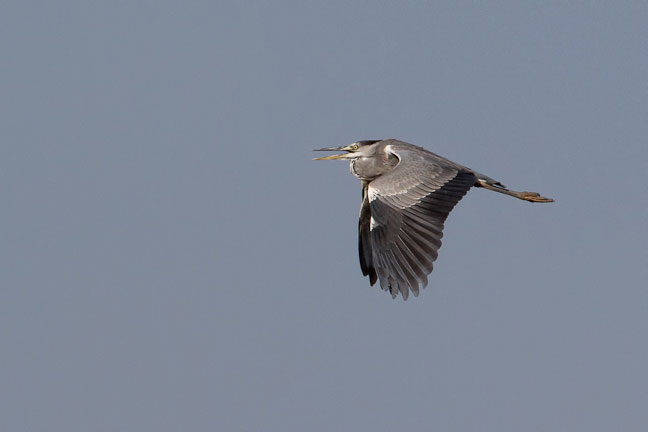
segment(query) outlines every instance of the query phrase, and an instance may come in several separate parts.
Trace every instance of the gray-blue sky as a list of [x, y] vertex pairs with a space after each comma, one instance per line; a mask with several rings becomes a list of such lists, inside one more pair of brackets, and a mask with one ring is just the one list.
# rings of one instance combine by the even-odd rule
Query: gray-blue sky
[[[1, 7], [0, 197], [2, 201], [0, 301], [0, 429], [8, 431], [335, 430], [575, 431], [646, 430], [648, 397], [647, 185], [648, 151], [648, 6], [643, 2], [577, 2], [530, 5], [512, 1], [480, 6], [472, 2], [8, 2]], [[356, 227], [361, 188], [344, 163], [311, 162], [311, 148], [389, 137], [414, 142], [522, 190], [536, 190], [557, 200], [553, 205], [533, 205], [481, 190], [471, 191], [448, 219], [442, 251], [429, 285], [418, 299], [395, 301], [361, 277], [356, 254]]]

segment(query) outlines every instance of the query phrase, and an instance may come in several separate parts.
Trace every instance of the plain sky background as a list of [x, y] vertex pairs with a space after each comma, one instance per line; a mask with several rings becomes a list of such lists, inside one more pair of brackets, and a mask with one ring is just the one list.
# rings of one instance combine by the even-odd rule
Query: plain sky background
[[[648, 8], [647, 2], [539, 2], [201, 1], [4, 1], [0, 10], [0, 431], [495, 431], [648, 431]], [[538, 191], [557, 200], [555, 204], [535, 205], [483, 190], [472, 190], [449, 217], [442, 248], [427, 289], [417, 298], [394, 300], [363, 278], [358, 265], [356, 231], [361, 189], [344, 162], [311, 162], [313, 148], [390, 137], [412, 142], [496, 178], [514, 189]]]

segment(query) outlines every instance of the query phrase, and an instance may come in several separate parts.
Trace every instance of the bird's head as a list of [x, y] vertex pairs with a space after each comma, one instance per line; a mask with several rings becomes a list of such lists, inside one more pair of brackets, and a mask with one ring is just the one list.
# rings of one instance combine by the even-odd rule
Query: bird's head
[[358, 141], [346, 146], [315, 149], [313, 151], [345, 151], [348, 153], [337, 154], [313, 159], [316, 160], [324, 160], [347, 159], [354, 159], [372, 154], [373, 153], [372, 146], [381, 140], [364, 140], [362, 141]]

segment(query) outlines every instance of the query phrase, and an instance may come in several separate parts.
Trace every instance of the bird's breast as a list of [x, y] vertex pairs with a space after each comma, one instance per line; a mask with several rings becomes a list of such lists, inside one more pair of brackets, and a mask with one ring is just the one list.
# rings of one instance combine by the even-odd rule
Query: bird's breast
[[370, 168], [369, 163], [365, 158], [360, 158], [358, 159], [354, 159], [350, 161], [350, 170], [353, 175], [358, 178], [362, 180], [369, 181], [374, 180], [375, 176]]
[[350, 167], [350, 171], [355, 177], [360, 178], [361, 178], [356, 166], [357, 160], [357, 159], [352, 159], [350, 162], [349, 169]]
[[350, 160], [350, 172], [356, 177], [364, 181], [371, 181], [391, 170], [397, 163], [397, 159], [396, 158], [385, 160], [380, 157], [362, 157]]

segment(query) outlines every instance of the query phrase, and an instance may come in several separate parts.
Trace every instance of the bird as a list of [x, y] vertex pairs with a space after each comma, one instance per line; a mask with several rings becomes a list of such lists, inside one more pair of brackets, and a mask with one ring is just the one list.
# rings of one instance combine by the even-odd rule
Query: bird
[[351, 173], [362, 182], [362, 202], [359, 215], [358, 234], [358, 247], [360, 266], [363, 276], [368, 277], [371, 287], [378, 281], [382, 290], [388, 291], [394, 299], [400, 294], [406, 301], [410, 292], [417, 298], [421, 289], [426, 287], [441, 245], [445, 220], [454, 207], [472, 187], [482, 188], [534, 203], [546, 203], [555, 201], [534, 192], [519, 192], [507, 189], [502, 183], [418, 146], [395, 139], [357, 141], [347, 146], [320, 148], [312, 151], [343, 151], [344, 153], [315, 158], [314, 160], [349, 160]]

